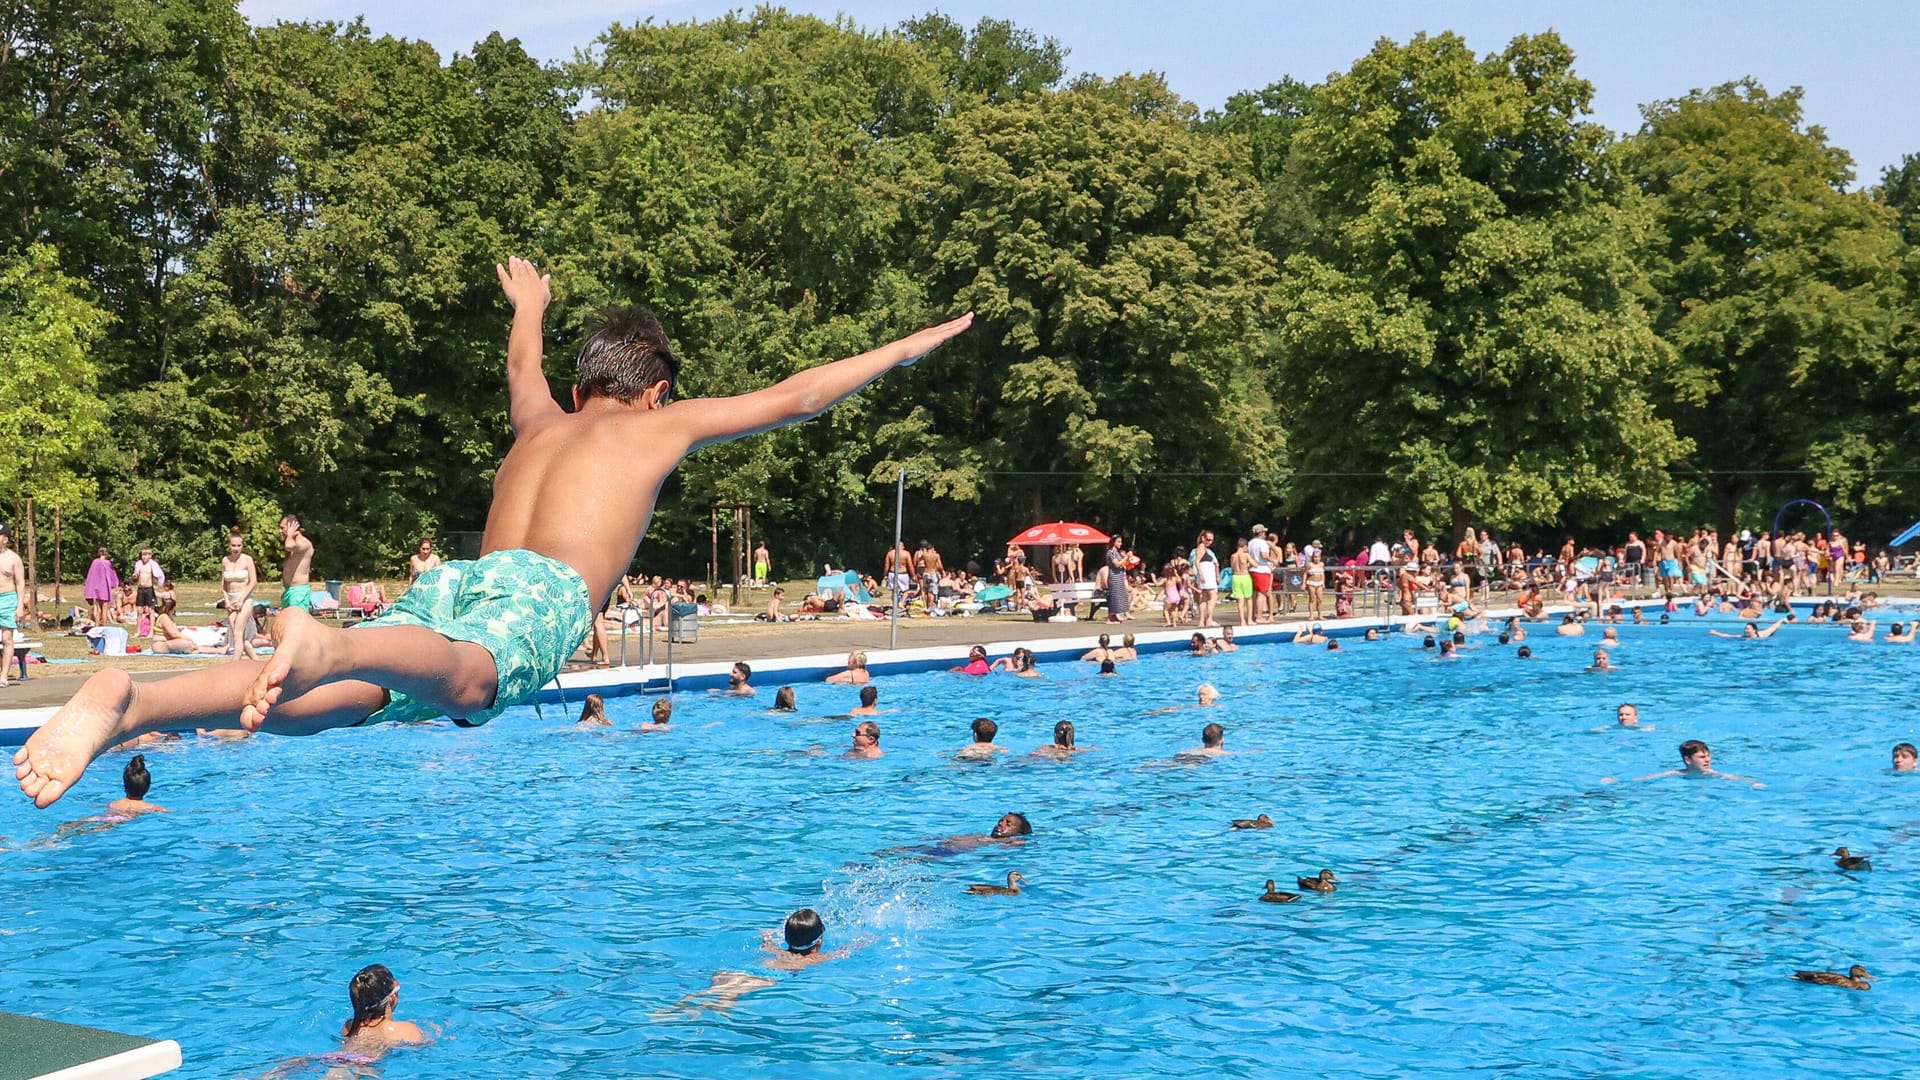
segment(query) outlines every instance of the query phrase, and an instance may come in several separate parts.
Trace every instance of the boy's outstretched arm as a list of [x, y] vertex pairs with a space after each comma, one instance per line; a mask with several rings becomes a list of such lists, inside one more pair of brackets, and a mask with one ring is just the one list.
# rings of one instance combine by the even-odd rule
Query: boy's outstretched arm
[[865, 353], [805, 370], [766, 389], [726, 398], [685, 399], [667, 407], [689, 439], [689, 450], [761, 432], [817, 416], [891, 369], [909, 365], [972, 325], [972, 312], [953, 320], [925, 329]]
[[550, 275], [541, 275], [531, 262], [512, 256], [505, 267], [495, 264], [502, 288], [514, 310], [508, 348], [507, 369], [511, 424], [517, 435], [529, 422], [564, 413], [553, 397], [542, 368], [544, 312], [550, 300]]

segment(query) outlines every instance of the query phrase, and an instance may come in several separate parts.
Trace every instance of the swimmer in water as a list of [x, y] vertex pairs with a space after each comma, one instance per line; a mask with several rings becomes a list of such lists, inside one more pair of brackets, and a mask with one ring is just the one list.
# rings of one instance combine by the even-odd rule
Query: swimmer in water
[[1903, 742], [1896, 745], [1892, 751], [1892, 770], [1898, 772], [1916, 771], [1920, 765], [1920, 750], [1911, 743]]
[[429, 1040], [427, 1034], [415, 1023], [394, 1019], [401, 985], [388, 968], [379, 964], [371, 964], [359, 971], [349, 983], [349, 995], [353, 1014], [342, 1030], [342, 1052], [370, 1061], [377, 1060], [390, 1049], [400, 1046], [423, 1044]]
[[1225, 728], [1217, 723], [1211, 723], [1202, 728], [1202, 746], [1182, 751], [1175, 755], [1175, 761], [1190, 761], [1205, 760], [1230, 754], [1224, 747]]
[[879, 715], [881, 711], [877, 707], [878, 689], [870, 684], [861, 688], [859, 695], [860, 705], [850, 711], [848, 715]]
[[1104, 677], [1117, 677], [1118, 674], [1115, 661], [1109, 659], [1101, 661], [1098, 675]]
[[1209, 707], [1217, 705], [1219, 700], [1219, 693], [1211, 684], [1203, 683], [1196, 688], [1196, 703], [1202, 707]]
[[1861, 620], [1855, 619], [1850, 626], [1850, 631], [1846, 640], [1851, 642], [1866, 643], [1873, 642], [1877, 622], [1873, 620]]
[[1322, 644], [1329, 640], [1325, 634], [1321, 632], [1320, 624], [1310, 624], [1296, 631], [1293, 641], [1294, 645], [1305, 645]]
[[[777, 939], [775, 931], [767, 930], [762, 939], [763, 950], [771, 954], [762, 964], [766, 968], [782, 972], [796, 972], [822, 962], [845, 957], [853, 951], [853, 945], [830, 952], [821, 951], [825, 930], [824, 922], [814, 909], [804, 908], [788, 916]], [[744, 994], [775, 985], [774, 979], [739, 971], [723, 971], [715, 974], [706, 990], [686, 996], [672, 1009], [654, 1015], [655, 1020], [694, 1016], [704, 1010], [726, 1013]]]
[[1592, 664], [1587, 669], [1588, 671], [1603, 672], [1618, 670], [1611, 662], [1609, 653], [1605, 648], [1595, 650]]
[[[1678, 776], [1732, 780], [1746, 782], [1756, 789], [1763, 788], [1764, 784], [1743, 776], [1716, 771], [1712, 767], [1712, 756], [1709, 746], [1700, 740], [1689, 740], [1681, 744], [1680, 751], [1683, 761], [1683, 769], [1669, 770], [1637, 778], [1635, 782]], [[1613, 778], [1603, 778], [1603, 783], [1613, 783]]]
[[1457, 658], [1456, 645], [1452, 640], [1444, 640], [1439, 643], [1439, 658], [1443, 660], [1451, 660]]
[[1380, 628], [1368, 627], [1365, 632], [1364, 636], [1364, 640], [1371, 642], [1376, 642], [1382, 640]]
[[1769, 638], [1775, 634], [1782, 625], [1791, 620], [1783, 618], [1763, 629], [1758, 626], [1757, 622], [1751, 622], [1746, 623], [1741, 633], [1737, 634], [1728, 633], [1717, 630], [1709, 630], [1710, 635], [1724, 638], [1748, 640], [1759, 640]]
[[1202, 632], [1196, 631], [1191, 636], [1189, 642], [1189, 649], [1191, 654], [1197, 656], [1207, 656], [1212, 654], [1213, 646]]
[[638, 730], [642, 732], [664, 732], [670, 730], [670, 723], [673, 707], [672, 701], [666, 698], [662, 698], [655, 701], [652, 706], [649, 720], [640, 725]]
[[1332, 652], [1337, 652], [1342, 651], [1341, 647], [1338, 641], [1329, 639], [1327, 643], [1327, 651]]
[[1899, 622], [1894, 622], [1883, 640], [1888, 643], [1913, 643], [1915, 639], [1915, 628], [1920, 627], [1920, 623], [1911, 623], [1903, 624]]
[[584, 700], [582, 710], [576, 725], [583, 727], [609, 727], [613, 726], [605, 711], [604, 700], [600, 694], [588, 694]]
[[993, 744], [998, 730], [996, 722], [989, 718], [983, 717], [974, 720], [971, 725], [974, 742], [956, 752], [956, 758], [971, 760], [991, 760], [994, 755], [1006, 752], [1006, 748]]
[[1063, 758], [1095, 749], [1091, 747], [1082, 748], [1077, 746], [1075, 741], [1076, 735], [1075, 728], [1071, 721], [1062, 720], [1056, 723], [1054, 730], [1053, 743], [1039, 748], [1033, 752], [1033, 756]]
[[1035, 655], [1030, 648], [1022, 646], [1015, 648], [1010, 655], [994, 660], [988, 670], [995, 672], [1004, 670], [1023, 678], [1039, 678], [1044, 677], [1036, 670]]
[[111, 802], [107, 807], [109, 814], [117, 816], [123, 821], [143, 814], [168, 812], [164, 807], [145, 801], [151, 786], [151, 776], [143, 755], [135, 755], [123, 769], [123, 789], [126, 797]]
[[1516, 652], [1516, 659], [1527, 660], [1533, 658], [1533, 653], [1530, 646], [1521, 645]]
[[1083, 654], [1081, 660], [1097, 663], [1112, 659], [1114, 650], [1110, 647], [1110, 635], [1103, 633], [1098, 636], [1096, 647]]
[[1616, 627], [1609, 625], [1604, 627], [1602, 636], [1603, 640], [1603, 646], [1610, 647], [1619, 647], [1622, 643]]
[[1616, 728], [1628, 728], [1638, 730], [1655, 730], [1651, 725], [1643, 727], [1639, 722], [1639, 717], [1637, 706], [1631, 703], [1621, 703], [1616, 710]]
[[983, 645], [976, 644], [970, 647], [967, 664], [949, 669], [951, 672], [970, 675], [986, 675], [992, 670], [987, 658], [987, 651]]
[[1012, 846], [1024, 844], [1033, 831], [1030, 821], [1023, 813], [1009, 812], [1002, 816], [988, 834], [967, 834], [948, 838], [937, 845], [932, 852], [936, 854], [952, 854], [976, 849], [989, 844]]
[[755, 688], [751, 686], [750, 681], [752, 672], [750, 665], [743, 661], [734, 663], [729, 674], [729, 687], [723, 692], [730, 696], [753, 696], [756, 692]]
[[1138, 653], [1135, 643], [1135, 635], [1131, 633], [1125, 633], [1122, 639], [1122, 645], [1114, 651], [1113, 659], [1118, 662], [1138, 660]]
[[1221, 628], [1221, 636], [1212, 642], [1212, 648], [1217, 653], [1225, 653], [1238, 651], [1239, 647], [1236, 642], [1233, 626], [1228, 625]]
[[870, 720], [859, 723], [854, 729], [851, 746], [844, 756], [849, 758], [867, 760], [881, 758], [884, 752], [880, 748], [880, 729], [876, 722]]
[[779, 712], [792, 712], [797, 711], [797, 699], [795, 689], [791, 686], [782, 686], [777, 689], [772, 711]]
[[1562, 621], [1556, 629], [1556, 633], [1562, 636], [1580, 636], [1585, 634], [1585, 627], [1578, 620], [1573, 613], [1568, 613], [1563, 616]]
[[871, 677], [867, 667], [867, 656], [863, 650], [854, 650], [847, 657], [845, 670], [831, 674], [824, 680], [829, 683], [840, 684], [865, 685], [870, 681]]

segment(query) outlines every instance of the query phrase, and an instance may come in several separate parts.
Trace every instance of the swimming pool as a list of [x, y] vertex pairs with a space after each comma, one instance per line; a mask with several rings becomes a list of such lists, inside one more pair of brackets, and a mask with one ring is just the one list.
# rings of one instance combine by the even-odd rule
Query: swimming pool
[[[672, 733], [632, 734], [650, 698], [612, 699], [615, 733], [577, 731], [557, 709], [519, 710], [473, 732], [437, 725], [149, 750], [156, 801], [176, 811], [47, 846], [53, 828], [115, 796], [123, 754], [106, 757], [66, 802], [42, 814], [11, 797], [0, 804], [0, 1008], [181, 1041], [189, 1077], [259, 1076], [286, 1058], [334, 1049], [350, 975], [365, 962], [386, 962], [402, 980], [401, 1017], [445, 1026], [440, 1044], [388, 1058], [387, 1077], [823, 1075], [946, 1075], [1002, 1067], [1030, 1075], [1405, 1075], [1520, 1068], [1526, 1076], [1775, 1074], [1814, 1068], [1891, 1073], [1919, 1051], [1913, 912], [1920, 894], [1920, 775], [1886, 772], [1891, 744], [1916, 739], [1913, 647], [1847, 644], [1832, 627], [1789, 627], [1767, 642], [1724, 641], [1688, 614], [1671, 627], [1624, 627], [1613, 674], [1584, 673], [1599, 634], [1568, 640], [1535, 623], [1530, 662], [1484, 637], [1458, 661], [1440, 663], [1405, 638], [1329, 653], [1279, 644], [1210, 659], [1151, 655], [1102, 680], [1085, 665], [1047, 665], [1048, 681], [924, 674], [881, 678], [884, 759], [845, 761], [851, 688], [802, 685], [798, 718], [708, 693], [678, 694]], [[756, 964], [760, 933], [803, 905], [822, 911], [829, 947], [863, 947], [698, 1018], [652, 1018], [723, 970]], [[1010, 808], [1033, 818], [1031, 843], [938, 858], [899, 849], [985, 829]], [[1674, 779], [1606, 784], [1678, 766], [1678, 742], [1710, 742], [1715, 766], [1767, 784]], [[1325, 868], [1340, 875], [1340, 891], [1283, 906], [1257, 902], [1263, 883]], [[975, 765], [949, 760], [976, 714], [996, 717], [1007, 760]], [[1881, 979], [1867, 994], [1793, 983], [1790, 971], [1860, 962]], [[1167, 763], [1215, 719], [1234, 755], [1192, 767]], [[1028, 757], [1067, 718], [1091, 752], [1063, 764]], [[1012, 869], [1030, 881], [1019, 898], [965, 895]], [[1873, 873], [1844, 875], [1827, 855], [1839, 843], [1874, 857]], [[1610, 730], [1617, 702], [1636, 701], [1649, 731]], [[1224, 691], [1217, 709], [1186, 707], [1203, 679]], [[1235, 833], [1226, 824], [1264, 810], [1280, 827]]]

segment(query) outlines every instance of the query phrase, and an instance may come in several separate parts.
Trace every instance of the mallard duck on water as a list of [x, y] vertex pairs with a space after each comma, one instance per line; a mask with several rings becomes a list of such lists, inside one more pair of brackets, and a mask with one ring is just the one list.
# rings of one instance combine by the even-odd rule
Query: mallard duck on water
[[1793, 976], [1797, 980], [1818, 985], [1833, 986], [1862, 991], [1870, 989], [1872, 977], [1862, 965], [1854, 964], [1845, 975], [1836, 972], [1804, 970], [1796, 971]]
[[1007, 882], [1006, 886], [987, 884], [973, 884], [968, 886], [966, 891], [970, 894], [979, 895], [1002, 896], [1020, 895], [1021, 890], [1019, 886], [1025, 883], [1026, 879], [1016, 871], [1007, 874]]
[[1331, 870], [1323, 869], [1316, 877], [1298, 877], [1297, 882], [1299, 887], [1323, 893], [1331, 893], [1337, 890], [1335, 874]]
[[1231, 823], [1232, 829], [1268, 829], [1274, 827], [1274, 823], [1268, 814], [1262, 813], [1253, 819], [1234, 819]]
[[1840, 869], [1850, 871], [1868, 871], [1873, 869], [1869, 857], [1852, 855], [1847, 847], [1843, 846], [1837, 848], [1833, 853], [1836, 865]]
[[1294, 893], [1277, 891], [1275, 880], [1269, 879], [1266, 883], [1266, 891], [1259, 899], [1264, 902], [1285, 904], [1294, 902], [1300, 899], [1300, 894]]

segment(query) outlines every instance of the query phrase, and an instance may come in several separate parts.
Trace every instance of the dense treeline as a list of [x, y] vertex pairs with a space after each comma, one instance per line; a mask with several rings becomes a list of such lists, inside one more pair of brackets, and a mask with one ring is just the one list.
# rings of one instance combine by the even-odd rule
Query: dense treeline
[[0, 1], [0, 498], [38, 522], [42, 576], [51, 569], [50, 519], [60, 517], [69, 579], [94, 546], [154, 545], [177, 570], [205, 571], [231, 524], [262, 542], [283, 510], [305, 517], [331, 572], [393, 570], [420, 533], [479, 528], [507, 432], [501, 370], [506, 315], [489, 266], [513, 252], [552, 268], [557, 294], [547, 370], [562, 393], [580, 326], [608, 302], [655, 307], [688, 360], [684, 393], [739, 393], [966, 308], [981, 314], [972, 334], [812, 424], [702, 452], [668, 485], [642, 565], [699, 576], [712, 502], [750, 502], [785, 563], [872, 561], [890, 536], [894, 471], [910, 469], [910, 532], [981, 553], [1037, 517], [1085, 518], [1157, 543], [1254, 518], [1326, 540], [1477, 523], [1523, 535], [1633, 524], [1752, 523], [1788, 497], [1822, 498], [1869, 537], [1920, 514], [1913, 417], [1920, 402], [1920, 157], [1855, 192], [1849, 157], [1802, 117], [1799, 97], [1740, 81], [1646, 106], [1641, 130], [1619, 135], [1593, 124], [1571, 49], [1549, 32], [1480, 55], [1452, 34], [1386, 42], [1319, 86], [1284, 79], [1204, 116], [1153, 76], [1064, 78], [1064, 48], [1001, 21], [966, 29], [934, 14], [882, 32], [766, 9], [705, 23], [614, 26], [574, 64], [545, 67], [496, 33], [447, 62], [426, 44], [373, 37], [359, 23], [248, 27], [230, 0]]

